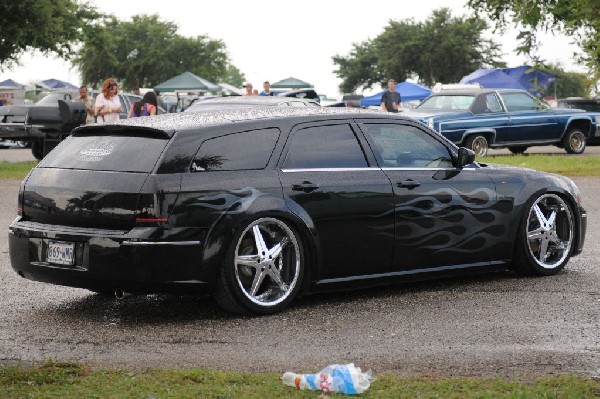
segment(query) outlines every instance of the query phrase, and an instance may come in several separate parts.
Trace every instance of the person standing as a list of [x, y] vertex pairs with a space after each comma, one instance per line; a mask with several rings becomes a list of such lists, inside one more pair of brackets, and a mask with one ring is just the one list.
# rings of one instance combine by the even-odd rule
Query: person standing
[[247, 82], [244, 86], [246, 90], [246, 92], [242, 95], [247, 96], [251, 96], [255, 95], [253, 92], [253, 87], [252, 83]]
[[84, 103], [86, 110], [86, 117], [85, 124], [90, 124], [94, 123], [94, 116], [95, 114], [94, 109], [94, 105], [95, 101], [92, 97], [88, 96], [88, 88], [83, 84], [79, 89], [80, 97], [77, 99]]
[[105, 124], [117, 122], [120, 118], [119, 114], [123, 111], [121, 105], [118, 95], [118, 84], [114, 79], [108, 78], [103, 83], [102, 88], [102, 92], [97, 96], [95, 104], [95, 115], [97, 116], [96, 123]]
[[395, 87], [396, 83], [395, 79], [389, 79], [388, 84], [388, 90], [383, 93], [381, 101], [381, 107], [383, 111], [388, 112], [398, 112], [400, 103], [401, 101], [401, 97], [399, 93], [395, 91]]
[[265, 81], [263, 84], [263, 90], [264, 91], [260, 92], [259, 96], [272, 96], [275, 94], [271, 91], [270, 87], [270, 83], [269, 81]]
[[157, 114], [157, 103], [158, 103], [156, 94], [152, 91], [145, 93], [143, 99], [136, 102], [134, 104], [131, 108], [128, 116], [129, 118], [136, 117], [148, 116], [152, 116]]

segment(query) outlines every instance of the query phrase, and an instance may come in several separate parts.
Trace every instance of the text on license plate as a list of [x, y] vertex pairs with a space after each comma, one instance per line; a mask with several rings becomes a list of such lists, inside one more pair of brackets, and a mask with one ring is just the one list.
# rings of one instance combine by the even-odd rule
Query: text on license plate
[[74, 265], [74, 252], [75, 244], [70, 242], [52, 241], [48, 242], [47, 258], [47, 262], [50, 263], [65, 265]]

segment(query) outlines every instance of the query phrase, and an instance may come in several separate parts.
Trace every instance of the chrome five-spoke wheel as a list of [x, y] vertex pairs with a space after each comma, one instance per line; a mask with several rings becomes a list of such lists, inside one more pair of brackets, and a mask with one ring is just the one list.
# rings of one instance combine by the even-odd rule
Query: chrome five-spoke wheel
[[522, 271], [538, 274], [554, 274], [561, 270], [567, 262], [572, 252], [574, 241], [574, 218], [570, 207], [563, 198], [555, 194], [545, 194], [540, 196], [531, 203], [526, 213], [526, 218], [520, 230], [526, 243], [521, 248], [517, 248], [516, 258], [519, 263], [518, 268]]
[[230, 265], [225, 265], [225, 278], [223, 282], [229, 285], [220, 290], [221, 294], [225, 293], [228, 298], [217, 299], [221, 304], [226, 299], [225, 306], [239, 313], [271, 313], [277, 311], [291, 301], [299, 289], [299, 283], [303, 274], [302, 245], [296, 232], [286, 223], [276, 218], [266, 217], [255, 220], [242, 230], [236, 237]]

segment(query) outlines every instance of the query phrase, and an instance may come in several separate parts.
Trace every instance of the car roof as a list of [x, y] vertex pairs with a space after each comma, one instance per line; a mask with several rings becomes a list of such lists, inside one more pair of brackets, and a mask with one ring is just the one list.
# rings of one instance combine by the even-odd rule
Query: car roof
[[432, 93], [431, 96], [452, 95], [476, 95], [480, 94], [497, 92], [510, 93], [510, 92], [517, 93], [528, 93], [526, 90], [516, 89], [487, 88], [463, 88], [461, 89], [456, 89], [446, 90], [436, 93]]
[[187, 108], [184, 112], [191, 112], [204, 111], [204, 108], [211, 110], [243, 108], [268, 107], [276, 107], [282, 104], [292, 102], [303, 102], [318, 105], [315, 101], [305, 99], [289, 97], [267, 96], [230, 96], [226, 97], [214, 97], [195, 102]]
[[99, 125], [95, 124], [78, 127], [74, 132], [91, 132], [99, 128], [110, 131], [117, 131], [125, 129], [132, 130], [153, 130], [171, 136], [177, 131], [188, 130], [193, 130], [203, 127], [228, 124], [239, 122], [245, 122], [270, 119], [274, 120], [306, 117], [306, 121], [328, 119], [368, 118], [373, 117], [392, 119], [413, 120], [413, 119], [392, 113], [385, 113], [379, 110], [369, 110], [353, 108], [307, 107], [296, 108], [292, 107], [264, 107], [258, 108], [239, 109], [218, 111], [161, 114], [156, 116], [126, 119], [110, 124]]

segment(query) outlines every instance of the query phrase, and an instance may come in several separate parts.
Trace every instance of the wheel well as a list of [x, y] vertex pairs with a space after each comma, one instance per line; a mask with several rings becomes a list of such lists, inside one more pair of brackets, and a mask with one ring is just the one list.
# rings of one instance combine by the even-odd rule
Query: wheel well
[[586, 134], [586, 138], [590, 132], [591, 126], [591, 122], [588, 120], [575, 120], [570, 123], [565, 131], [565, 134], [569, 131], [574, 128], [578, 128], [579, 129]]
[[305, 261], [307, 267], [305, 268], [301, 291], [298, 293], [301, 295], [309, 290], [313, 275], [316, 275], [316, 269], [318, 264], [318, 260], [316, 244], [308, 226], [299, 219], [287, 214], [277, 214], [276, 217], [290, 224], [299, 234], [303, 244]]
[[481, 136], [485, 137], [488, 142], [488, 144], [492, 143], [493, 133], [494, 132], [485, 131], [487, 132], [472, 132], [466, 133], [463, 140], [462, 145], [466, 145], [467, 142], [471, 137], [476, 136]]
[[553, 193], [560, 197], [571, 206], [571, 209], [573, 213], [573, 219], [575, 227], [574, 230], [574, 246], [581, 239], [579, 237], [581, 229], [580, 222], [580, 218], [576, 217], [577, 208], [578, 206], [576, 202], [572, 197], [561, 192], [557, 192]]

